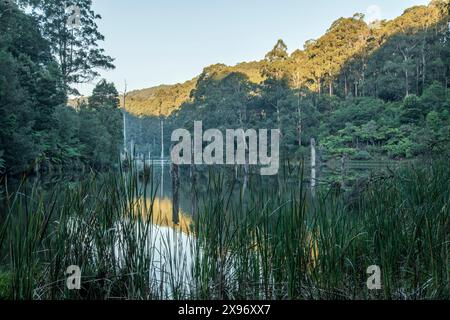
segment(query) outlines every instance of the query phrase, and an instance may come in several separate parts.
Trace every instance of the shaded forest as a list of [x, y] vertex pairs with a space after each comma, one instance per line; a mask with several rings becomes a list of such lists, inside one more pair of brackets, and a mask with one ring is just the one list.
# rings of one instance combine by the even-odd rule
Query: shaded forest
[[74, 84], [92, 81], [99, 76], [97, 69], [114, 69], [112, 57], [106, 56], [98, 44], [105, 39], [97, 30], [96, 21], [99, 17], [91, 10], [91, 0], [75, 1], [67, 1], [68, 6], [75, 3], [80, 6], [83, 15], [82, 28], [70, 28], [66, 23], [70, 15], [60, 1], [9, 1], [1, 0], [0, 5], [0, 171], [12, 175], [35, 172], [45, 172], [67, 168], [74, 169], [105, 169], [118, 162], [118, 156], [122, 143], [122, 116], [119, 107], [118, 93], [113, 84], [101, 80], [88, 100], [77, 108], [67, 107], [67, 95], [75, 93]]

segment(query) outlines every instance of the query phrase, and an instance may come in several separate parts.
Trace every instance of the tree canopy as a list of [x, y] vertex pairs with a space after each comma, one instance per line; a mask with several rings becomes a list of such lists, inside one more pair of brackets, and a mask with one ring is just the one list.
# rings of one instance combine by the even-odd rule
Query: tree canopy
[[[98, 168], [116, 163], [122, 141], [121, 131], [122, 125], [117, 92], [113, 85], [104, 81], [100, 81], [89, 103], [77, 109], [66, 106], [68, 89], [67, 84], [78, 81], [74, 75], [84, 71], [91, 74], [90, 68], [104, 60], [98, 56], [99, 60], [92, 64], [89, 59], [85, 60], [84, 53], [88, 51], [93, 55], [98, 55], [90, 46], [85, 46], [84, 41], [89, 41], [94, 48], [99, 35], [88, 36], [74, 32], [69, 38], [61, 39], [62, 34], [67, 35], [61, 12], [54, 1], [35, 1], [31, 4], [42, 9], [42, 17], [24, 12], [18, 5], [11, 1], [0, 1], [0, 158], [1, 170], [14, 175], [25, 172], [49, 170], [64, 166], [79, 168], [87, 166]], [[61, 52], [56, 47], [64, 43], [75, 50], [70, 53], [67, 48]], [[60, 58], [69, 55], [76, 60], [63, 62]], [[77, 1], [87, 10], [91, 2]], [[63, 28], [62, 33], [53, 34], [58, 25]], [[90, 12], [85, 22], [89, 27], [89, 21], [93, 16]], [[92, 24], [89, 28], [96, 29]], [[56, 11], [52, 13], [53, 6]]]

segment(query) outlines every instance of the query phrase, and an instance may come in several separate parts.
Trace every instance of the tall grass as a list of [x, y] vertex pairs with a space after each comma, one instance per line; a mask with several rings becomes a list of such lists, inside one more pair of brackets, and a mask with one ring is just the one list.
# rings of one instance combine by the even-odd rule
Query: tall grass
[[[417, 167], [409, 166], [380, 179], [371, 181], [357, 190], [356, 196], [324, 189], [311, 194], [303, 182], [302, 173], [294, 175], [291, 169], [285, 170], [289, 179], [299, 182], [292, 184], [283, 179], [260, 188], [267, 181], [253, 176], [245, 187], [219, 173], [209, 172], [204, 194], [197, 195], [197, 213], [190, 228], [169, 229], [166, 223], [158, 223], [154, 204], [159, 185], [152, 169], [146, 171], [143, 182], [135, 170], [103, 175], [92, 174], [84, 181], [68, 186], [62, 183], [52, 186], [51, 191], [43, 190], [39, 184], [22, 183], [15, 192], [5, 192], [0, 217], [0, 273], [10, 282], [9, 291], [3, 298], [20, 299], [347, 299], [450, 299], [449, 231], [450, 171], [446, 163], [438, 162], [430, 166]], [[82, 268], [82, 290], [69, 291], [66, 286], [66, 268], [76, 264]], [[382, 271], [382, 290], [367, 290], [367, 267], [378, 264]]]

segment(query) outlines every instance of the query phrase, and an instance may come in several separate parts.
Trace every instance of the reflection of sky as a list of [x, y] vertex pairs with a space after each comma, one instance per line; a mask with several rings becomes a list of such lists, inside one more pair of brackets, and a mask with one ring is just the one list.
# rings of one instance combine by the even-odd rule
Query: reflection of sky
[[[197, 0], [193, 1], [179, 0], [131, 0], [127, 1], [93, 0], [94, 8], [104, 19], [98, 22], [100, 30], [106, 37], [106, 42], [102, 44], [108, 54], [116, 58], [116, 70], [105, 72], [101, 75], [114, 82], [121, 91], [126, 78], [131, 90], [144, 88], [162, 84], [171, 84], [186, 81], [200, 74], [204, 67], [217, 63], [234, 64], [244, 61], [261, 60], [279, 38], [283, 38], [291, 51], [302, 47], [306, 40], [317, 38], [323, 34], [335, 20], [341, 17], [349, 17], [358, 11], [371, 17], [369, 7], [375, 5], [380, 8], [380, 14], [383, 19], [390, 19], [399, 15], [407, 8], [419, 4], [427, 4], [430, 0], [347, 0], [343, 1], [327, 0], [244, 0]], [[84, 94], [90, 94], [93, 85], [85, 85], [78, 88]]]

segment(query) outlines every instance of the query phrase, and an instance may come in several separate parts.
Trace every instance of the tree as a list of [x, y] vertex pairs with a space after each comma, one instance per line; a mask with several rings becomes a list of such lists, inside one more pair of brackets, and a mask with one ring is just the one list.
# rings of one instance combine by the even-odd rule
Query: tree
[[[49, 42], [43, 36], [37, 18], [24, 12], [13, 2], [0, 1], [0, 148], [2, 164], [7, 174], [17, 175], [35, 170], [43, 171], [52, 167], [65, 168], [79, 167], [81, 163], [97, 168], [107, 168], [117, 162], [122, 135], [122, 120], [119, 105], [118, 93], [113, 84], [101, 80], [89, 101], [92, 107], [82, 104], [80, 112], [67, 106], [66, 87], [60, 65], [54, 56]], [[52, 1], [44, 1], [47, 7]]]
[[448, 94], [446, 89], [441, 83], [437, 82], [433, 82], [428, 88], [426, 88], [420, 100], [423, 107], [424, 112], [427, 113], [433, 110], [440, 111], [444, 110], [446, 107], [448, 108], [449, 106], [445, 106], [446, 99]]
[[61, 79], [58, 66], [53, 59], [48, 44], [41, 35], [36, 21], [22, 12], [13, 2], [0, 2], [0, 11], [2, 15], [0, 22], [0, 150], [4, 150], [4, 159], [8, 173], [16, 174], [25, 171], [32, 170], [35, 165], [52, 157], [55, 145], [55, 138], [50, 131], [57, 125], [52, 116], [56, 107], [65, 102], [66, 98], [61, 83]]
[[[92, 10], [92, 0], [65, 0], [62, 2], [59, 0], [23, 0], [22, 2], [30, 5], [34, 8], [33, 13], [38, 19], [43, 35], [49, 42], [53, 53], [56, 57], [61, 69], [62, 77], [65, 87], [69, 89], [70, 85], [89, 82], [99, 76], [97, 68], [110, 69], [114, 69], [113, 59], [105, 54], [105, 50], [99, 47], [99, 42], [103, 41], [104, 37], [98, 30], [97, 22], [95, 21], [102, 18]], [[80, 22], [79, 26], [71, 26], [68, 22], [74, 13], [66, 9], [75, 6], [80, 9]], [[77, 90], [71, 89], [75, 94]]]
[[427, 127], [435, 133], [437, 133], [441, 127], [441, 122], [439, 114], [435, 111], [431, 111], [427, 116], [426, 119]]
[[113, 83], [108, 83], [105, 79], [101, 79], [93, 90], [92, 94], [88, 100], [90, 107], [96, 109], [102, 108], [117, 109], [120, 103], [119, 96], [118, 92]]
[[306, 94], [302, 89], [306, 84], [307, 78], [307, 74], [306, 63], [308, 58], [305, 52], [300, 50], [296, 50], [290, 57], [288, 63], [288, 70], [290, 82], [291, 86], [296, 89], [297, 99], [296, 103], [297, 105], [297, 112], [296, 116], [297, 120], [297, 127], [298, 145], [301, 146], [302, 144], [303, 122], [302, 111], [302, 105], [301, 100]]
[[113, 148], [112, 142], [113, 140], [107, 129], [95, 110], [90, 109], [84, 104], [80, 109], [80, 125], [79, 138], [81, 145], [83, 161], [90, 166], [96, 169], [108, 169], [117, 159], [110, 152]]
[[266, 54], [266, 60], [270, 62], [283, 61], [287, 60], [289, 56], [287, 52], [287, 47], [283, 40], [279, 39], [274, 47], [270, 52]]
[[103, 137], [104, 139], [109, 140], [105, 148], [108, 152], [106, 158], [109, 159], [111, 164], [115, 163], [118, 158], [120, 148], [123, 144], [123, 127], [122, 114], [119, 108], [120, 101], [118, 92], [113, 83], [109, 83], [103, 78], [95, 87], [91, 96], [88, 100], [88, 106], [92, 111], [94, 116], [96, 116], [107, 132], [107, 137]]
[[410, 123], [414, 123], [418, 124], [422, 119], [423, 121], [424, 116], [421, 103], [419, 98], [415, 95], [409, 95], [404, 99], [403, 108], [403, 113], [401, 117], [401, 123], [407, 124]]

